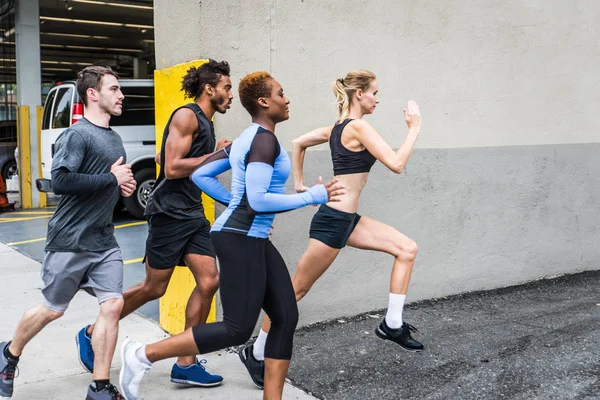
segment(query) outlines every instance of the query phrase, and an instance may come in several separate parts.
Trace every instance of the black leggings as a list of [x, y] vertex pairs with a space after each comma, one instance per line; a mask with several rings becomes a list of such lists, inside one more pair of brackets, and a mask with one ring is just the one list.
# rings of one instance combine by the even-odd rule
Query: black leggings
[[211, 239], [220, 264], [220, 293], [224, 316], [223, 322], [199, 325], [192, 328], [195, 342], [200, 353], [207, 353], [228, 347], [244, 344], [251, 337], [262, 307], [271, 319], [271, 327], [265, 347], [265, 357], [275, 359], [290, 360], [292, 353], [294, 332], [298, 321], [298, 310], [294, 292], [289, 273], [282, 257], [272, 243], [267, 239], [250, 237], [240, 234], [224, 232], [211, 232]]

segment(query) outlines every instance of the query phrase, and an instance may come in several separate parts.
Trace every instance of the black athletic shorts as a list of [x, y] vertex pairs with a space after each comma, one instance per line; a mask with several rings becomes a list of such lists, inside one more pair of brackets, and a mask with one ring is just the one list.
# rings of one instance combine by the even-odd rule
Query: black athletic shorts
[[149, 230], [146, 245], [146, 255], [150, 268], [162, 270], [172, 268], [178, 265], [182, 266], [186, 265], [183, 258], [184, 254], [196, 254], [208, 256], [215, 258], [215, 254], [210, 237], [210, 224], [205, 217], [189, 219], [177, 219], [164, 214], [154, 214], [149, 217], [148, 224]]
[[361, 218], [360, 214], [354, 213], [348, 213], [334, 209], [324, 204], [323, 203], [313, 217], [311, 223], [309, 237], [317, 240], [333, 248], [342, 249], [346, 244], [348, 239]]

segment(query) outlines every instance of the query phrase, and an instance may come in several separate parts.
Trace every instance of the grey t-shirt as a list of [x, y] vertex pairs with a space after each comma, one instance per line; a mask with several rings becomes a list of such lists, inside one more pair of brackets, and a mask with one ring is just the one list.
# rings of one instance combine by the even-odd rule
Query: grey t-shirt
[[111, 129], [97, 126], [83, 118], [61, 134], [54, 145], [56, 150], [52, 165], [52, 175], [62, 167], [72, 173], [95, 175], [106, 183], [95, 190], [81, 193], [65, 191], [49, 223], [45, 251], [80, 252], [78, 251], [103, 251], [118, 247], [114, 234], [114, 227], [112, 222], [113, 210], [119, 198], [120, 191], [115, 177], [110, 172], [111, 166], [122, 156], [125, 164], [125, 150], [120, 136]]

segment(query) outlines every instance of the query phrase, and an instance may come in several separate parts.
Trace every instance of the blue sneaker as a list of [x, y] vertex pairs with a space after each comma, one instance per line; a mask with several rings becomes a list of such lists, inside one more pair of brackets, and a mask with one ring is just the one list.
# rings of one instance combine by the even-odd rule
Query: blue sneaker
[[223, 380], [222, 376], [218, 375], [214, 375], [207, 372], [205, 365], [208, 361], [204, 359], [202, 360], [196, 360], [196, 363], [189, 366], [183, 367], [177, 364], [174, 364], [171, 372], [171, 382], [181, 384], [208, 387], [217, 386], [221, 384]]
[[92, 347], [91, 338], [87, 333], [88, 325], [80, 330], [76, 336], [76, 342], [78, 350], [78, 357], [81, 365], [87, 372], [92, 373], [94, 365], [94, 352]]

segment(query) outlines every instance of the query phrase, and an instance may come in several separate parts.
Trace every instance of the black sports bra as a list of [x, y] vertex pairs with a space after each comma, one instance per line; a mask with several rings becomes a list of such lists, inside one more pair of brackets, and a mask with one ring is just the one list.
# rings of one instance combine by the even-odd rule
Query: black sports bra
[[348, 150], [341, 142], [341, 135], [344, 128], [352, 119], [349, 118], [340, 123], [336, 123], [333, 128], [330, 136], [329, 143], [335, 176], [356, 173], [369, 172], [373, 165], [377, 159], [366, 149], [357, 152]]

